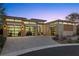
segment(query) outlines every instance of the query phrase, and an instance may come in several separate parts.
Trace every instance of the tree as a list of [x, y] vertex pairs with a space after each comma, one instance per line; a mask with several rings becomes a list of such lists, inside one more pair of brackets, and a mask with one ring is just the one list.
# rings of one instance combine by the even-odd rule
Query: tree
[[73, 21], [78, 20], [79, 20], [79, 14], [77, 13], [73, 13], [69, 14], [67, 17], [66, 15], [66, 19]]
[[3, 5], [5, 4], [1, 3], [0, 4], [0, 16], [6, 15], [5, 14], [5, 9]]
[[5, 9], [3, 5], [5, 4], [1, 3], [0, 4], [0, 35], [3, 35], [3, 24], [5, 13]]

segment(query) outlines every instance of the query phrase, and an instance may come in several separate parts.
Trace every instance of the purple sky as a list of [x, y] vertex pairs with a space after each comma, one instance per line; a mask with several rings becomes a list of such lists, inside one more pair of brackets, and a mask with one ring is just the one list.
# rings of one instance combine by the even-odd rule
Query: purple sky
[[32, 18], [43, 19], [49, 21], [55, 20], [58, 19], [63, 19], [64, 20], [67, 15], [74, 12], [79, 13], [79, 4], [77, 3], [8, 3], [4, 4], [6, 8], [6, 11], [7, 15], [14, 16], [24, 17], [29, 19]]

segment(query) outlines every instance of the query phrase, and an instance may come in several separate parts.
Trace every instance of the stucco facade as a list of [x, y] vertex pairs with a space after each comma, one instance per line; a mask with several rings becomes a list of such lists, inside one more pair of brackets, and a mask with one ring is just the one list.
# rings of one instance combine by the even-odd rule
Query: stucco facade
[[36, 19], [31, 18], [33, 19], [29, 19], [21, 17], [6, 16], [3, 18], [5, 18], [3, 24], [3, 34], [5, 37], [10, 36], [14, 37], [19, 36], [27, 36], [27, 32], [30, 31], [31, 31], [33, 37], [34, 36], [40, 35], [51, 36], [57, 36], [55, 35], [64, 36], [71, 36], [77, 34], [78, 30], [78, 26], [79, 22], [64, 20], [57, 20], [49, 22], [46, 22], [46, 20]]

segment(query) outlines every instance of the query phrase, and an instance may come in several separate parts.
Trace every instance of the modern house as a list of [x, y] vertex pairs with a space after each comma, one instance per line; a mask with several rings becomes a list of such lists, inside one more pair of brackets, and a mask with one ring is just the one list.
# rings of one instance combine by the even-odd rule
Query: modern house
[[79, 22], [72, 21], [66, 20], [56, 20], [48, 23], [50, 27], [49, 31], [50, 33], [50, 35], [54, 35], [65, 36], [70, 36], [78, 34], [79, 28], [78, 29], [78, 24]]
[[32, 32], [32, 34], [33, 36], [38, 34], [39, 33], [46, 31], [44, 29], [44, 24], [45, 26], [44, 22], [47, 20], [34, 19], [31, 19], [29, 20], [25, 18], [20, 17], [6, 16], [5, 15], [5, 19], [3, 25], [3, 35], [6, 36], [26, 36], [26, 35], [28, 31]]
[[32, 36], [42, 35], [53, 36], [59, 35], [60, 36], [71, 36], [77, 34], [79, 34], [79, 25], [78, 27], [79, 22], [77, 21], [63, 20], [57, 20], [49, 22], [46, 23], [46, 20], [36, 19], [31, 18], [33, 19], [29, 19], [21, 17], [7, 16], [4, 17], [3, 26], [3, 36], [7, 36], [5, 37], [9, 36], [13, 37], [20, 36], [27, 36], [27, 33], [30, 31], [32, 34]]

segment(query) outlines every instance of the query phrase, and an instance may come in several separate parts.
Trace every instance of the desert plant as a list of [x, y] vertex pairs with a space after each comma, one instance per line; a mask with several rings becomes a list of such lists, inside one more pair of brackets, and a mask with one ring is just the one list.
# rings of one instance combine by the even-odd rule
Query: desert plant
[[26, 36], [32, 36], [32, 32], [30, 31], [29, 30], [26, 34]]
[[72, 43], [72, 40], [70, 39], [69, 38], [67, 42], [69, 43]]

